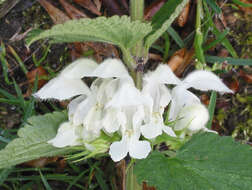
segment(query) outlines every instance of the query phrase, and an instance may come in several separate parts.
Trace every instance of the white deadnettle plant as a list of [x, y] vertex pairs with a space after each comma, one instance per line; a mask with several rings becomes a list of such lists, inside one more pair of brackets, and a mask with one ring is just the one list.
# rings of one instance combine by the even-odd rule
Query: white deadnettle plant
[[[146, 140], [140, 140], [141, 135], [150, 140], [155, 138], [164, 132], [171, 136], [176, 137], [176, 131], [179, 131], [180, 137], [184, 137], [186, 134], [191, 135], [201, 130], [210, 131], [205, 126], [209, 116], [206, 108], [201, 104], [199, 99], [194, 94], [187, 90], [191, 87], [200, 90], [213, 90], [221, 92], [232, 92], [221, 81], [217, 76], [210, 72], [204, 71], [197, 71], [190, 74], [182, 81], [174, 75], [170, 68], [166, 65], [160, 64], [155, 71], [148, 72], [143, 79], [143, 88], [141, 91], [136, 88], [133, 80], [125, 67], [121, 61], [117, 59], [107, 59], [99, 65], [90, 59], [79, 59], [66, 67], [57, 77], [53, 79], [37, 92], [34, 96], [42, 99], [54, 99], [63, 100], [73, 98], [68, 106], [68, 113], [69, 121], [60, 125], [56, 137], [49, 141], [53, 146], [58, 147], [85, 145], [87, 149], [92, 150], [91, 142], [99, 137], [102, 131], [111, 136], [115, 132], [121, 135], [121, 140], [112, 143], [110, 147], [109, 154], [114, 161], [119, 161], [129, 154], [133, 158], [139, 159], [146, 158], [151, 150], [150, 142]], [[169, 119], [175, 122], [174, 126], [165, 126], [163, 119], [163, 114], [165, 109], [170, 103]], [[89, 87], [81, 80], [86, 77], [98, 77]], [[174, 88], [170, 89], [165, 85], [176, 85]]]

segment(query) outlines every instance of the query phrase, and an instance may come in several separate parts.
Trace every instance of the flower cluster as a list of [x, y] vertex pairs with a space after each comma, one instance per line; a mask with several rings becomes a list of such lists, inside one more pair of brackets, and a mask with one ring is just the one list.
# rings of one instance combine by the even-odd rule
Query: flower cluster
[[[210, 72], [206, 71], [197, 71], [189, 74], [183, 81], [176, 77], [167, 65], [160, 64], [155, 71], [150, 72], [144, 75], [143, 80], [143, 87], [141, 91], [135, 87], [134, 82], [127, 70], [121, 61], [117, 59], [107, 59], [99, 65], [91, 59], [79, 59], [66, 67], [57, 77], [53, 79], [37, 92], [34, 96], [42, 99], [54, 99], [63, 100], [73, 98], [68, 106], [68, 113], [69, 121], [60, 125], [56, 137], [49, 141], [53, 146], [58, 147], [81, 145], [85, 145], [87, 149], [92, 149], [89, 143], [93, 141], [99, 137], [102, 131], [108, 135], [111, 135], [116, 132], [121, 135], [121, 140], [111, 143], [109, 153], [113, 161], [118, 161], [124, 158], [129, 153], [131, 157], [139, 159], [146, 158], [151, 149], [149, 140], [153, 139], [165, 132], [166, 134], [175, 137], [177, 133], [181, 138], [187, 135], [191, 135], [201, 130], [209, 131], [205, 126], [208, 120], [208, 112], [204, 105], [201, 104], [199, 99], [192, 92], [188, 91], [189, 87], [204, 91], [209, 90], [213, 90], [221, 92], [233, 92], [225, 86], [217, 76]], [[163, 119], [163, 113], [168, 104], [170, 104], [169, 115], [169, 121], [175, 121], [173, 126], [165, 126]], [[82, 80], [86, 77], [97, 77], [89, 88]], [[167, 88], [168, 83], [174, 88]], [[146, 140], [142, 140], [141, 136], [145, 137]]]

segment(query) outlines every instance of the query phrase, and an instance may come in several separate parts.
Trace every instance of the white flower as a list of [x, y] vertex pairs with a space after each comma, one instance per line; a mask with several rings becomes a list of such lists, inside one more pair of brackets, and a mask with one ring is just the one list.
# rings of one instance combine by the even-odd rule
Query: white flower
[[168, 66], [160, 64], [155, 71], [147, 73], [144, 77], [144, 80], [142, 93], [146, 96], [150, 97], [149, 105], [147, 107], [146, 112], [145, 125], [142, 126], [141, 129], [143, 136], [149, 139], [152, 139], [162, 134], [163, 131], [169, 135], [174, 137], [176, 136], [172, 129], [168, 126], [165, 126], [163, 120], [163, 115], [165, 107], [170, 103], [171, 97], [169, 89], [164, 84], [179, 84], [180, 80], [175, 76]]
[[[55, 99], [62, 100], [71, 98], [77, 96], [70, 103], [68, 107], [69, 112], [68, 112], [71, 125], [68, 125], [68, 130], [72, 127], [72, 131], [74, 131], [76, 127], [74, 126], [82, 126], [81, 135], [83, 141], [91, 141], [100, 136], [100, 131], [103, 127], [102, 119], [104, 114], [109, 113], [108, 109], [105, 113], [104, 106], [108, 101], [112, 100], [113, 94], [117, 91], [119, 83], [122, 81], [125, 83], [133, 83], [133, 81], [129, 75], [127, 70], [121, 61], [117, 59], [107, 59], [99, 65], [90, 59], [79, 59], [66, 67], [56, 78], [50, 81], [33, 96], [43, 99]], [[99, 77], [92, 84], [90, 88], [82, 81], [82, 77]], [[55, 141], [69, 131], [66, 130], [61, 130], [61, 136], [56, 136]], [[115, 131], [114, 129], [110, 130], [107, 123], [106, 127], [107, 131]], [[72, 144], [63, 143], [63, 146], [67, 146]], [[112, 78], [117, 76], [120, 80]]]
[[73, 126], [71, 122], [65, 122], [61, 124], [58, 129], [57, 134], [54, 138], [48, 141], [48, 143], [49, 143], [56, 147], [61, 148], [67, 146], [71, 146], [80, 145], [80, 137], [76, 132], [76, 128], [80, 127], [78, 126]]
[[182, 108], [189, 105], [198, 103], [199, 105], [200, 101], [199, 98], [189, 91], [186, 89], [192, 88], [203, 91], [213, 90], [216, 91], [223, 93], [233, 93], [220, 79], [220, 78], [211, 72], [207, 71], [196, 71], [191, 73], [175, 87], [172, 90], [172, 100], [169, 115], [169, 119], [172, 120], [176, 120], [176, 118], [178, 114]]
[[117, 115], [117, 116], [120, 122], [121, 128], [122, 139], [118, 142], [113, 142], [110, 147], [109, 153], [113, 161], [119, 161], [125, 157], [126, 157], [128, 153], [132, 158], [141, 159], [146, 158], [151, 150], [150, 142], [146, 141], [140, 141], [139, 139], [141, 134], [140, 131], [140, 127], [142, 122], [144, 118], [144, 111], [142, 106], [134, 107], [130, 106], [125, 108], [123, 108], [120, 113], [119, 111]]
[[183, 131], [180, 135], [180, 137], [184, 137], [185, 134], [187, 134], [191, 135], [199, 131], [200, 130], [202, 130], [210, 132], [214, 132], [215, 131], [208, 130], [205, 126], [207, 123], [209, 119], [209, 115], [208, 111], [205, 106], [199, 103], [195, 103], [184, 107], [181, 109], [177, 117], [179, 119], [175, 122], [174, 129], [176, 131]]

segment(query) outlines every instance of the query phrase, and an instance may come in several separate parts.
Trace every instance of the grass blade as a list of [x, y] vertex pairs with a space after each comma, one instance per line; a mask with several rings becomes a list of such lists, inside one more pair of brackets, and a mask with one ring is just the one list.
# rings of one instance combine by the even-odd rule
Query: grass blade
[[210, 129], [211, 129], [213, 119], [214, 115], [214, 114], [216, 103], [217, 94], [214, 90], [211, 94], [210, 101], [208, 108], [209, 114], [210, 117], [208, 122], [207, 124], [207, 128]]
[[176, 42], [180, 48], [184, 48], [185, 46], [184, 42], [176, 31], [171, 27], [170, 26], [167, 30], [167, 31], [174, 40]]
[[247, 66], [245, 65], [249, 66], [252, 66], [252, 59], [242, 59], [236, 58], [226, 57], [222, 57], [214, 56], [206, 55], [205, 57], [207, 62], [212, 63], [222, 63], [224, 62], [228, 64], [234, 65]]
[[40, 169], [38, 170], [41, 177], [43, 183], [46, 189], [47, 190], [52, 190], [52, 189], [48, 183], [46, 179], [43, 175]]

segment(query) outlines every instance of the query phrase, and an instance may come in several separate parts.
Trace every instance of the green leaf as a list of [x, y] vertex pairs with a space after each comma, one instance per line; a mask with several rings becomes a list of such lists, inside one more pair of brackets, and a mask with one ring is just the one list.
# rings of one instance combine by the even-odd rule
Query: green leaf
[[18, 131], [19, 138], [15, 139], [8, 144], [4, 149], [0, 151], [0, 168], [6, 168], [28, 161], [42, 157], [49, 156], [61, 155], [66, 154], [71, 152], [73, 150], [70, 148], [56, 148], [46, 142], [56, 136], [57, 130], [61, 123], [67, 120], [67, 116], [65, 112], [54, 112], [50, 114], [46, 114], [42, 116], [34, 116], [28, 119], [28, 123], [22, 128]]
[[242, 59], [227, 57], [222, 57], [214, 56], [206, 55], [205, 57], [207, 62], [212, 63], [222, 63], [224, 62], [228, 64], [235, 65], [246, 66], [244, 65], [252, 66], [252, 59]]
[[[206, 19], [209, 25], [209, 27], [212, 27], [212, 31], [214, 35], [218, 38], [218, 36], [220, 36], [222, 34], [215, 25], [215, 23], [213, 21], [212, 16], [205, 1], [203, 1], [203, 4], [204, 6]], [[237, 58], [238, 56], [235, 50], [232, 46], [232, 45], [226, 37], [225, 37], [223, 41], [221, 43], [229, 52], [234, 58]]]
[[153, 30], [150, 35], [148, 35], [145, 41], [145, 46], [147, 50], [148, 50], [151, 45], [169, 28], [172, 23], [180, 13], [188, 2], [190, 1], [188, 0], [169, 0], [168, 2], [163, 5], [157, 13], [153, 16], [152, 21], [152, 26]]
[[134, 46], [138, 41], [143, 39], [151, 31], [152, 27], [148, 24], [143, 23], [138, 21], [131, 22], [129, 16], [121, 16], [123, 17], [115, 16], [107, 18], [105, 17], [99, 17], [95, 19], [86, 19], [72, 20], [68, 21], [63, 24], [55, 25], [50, 29], [43, 32], [40, 32], [29, 40], [28, 45], [32, 44], [34, 41], [45, 38], [50, 38], [54, 42], [58, 43], [67, 42], [73, 42], [92, 41], [105, 42], [113, 44], [118, 46], [122, 48], [130, 48]]
[[212, 48], [213, 47], [214, 47], [219, 43], [223, 41], [226, 37], [226, 36], [229, 32], [229, 30], [227, 29], [223, 31], [223, 33], [222, 31], [218, 37], [217, 35], [217, 38], [215, 40], [208, 44], [203, 47], [203, 50], [206, 51]]
[[212, 91], [210, 99], [210, 102], [208, 106], [209, 115], [210, 117], [208, 122], [206, 126], [208, 129], [211, 129], [212, 123], [214, 117], [214, 113], [216, 105], [217, 93], [216, 91]]
[[184, 48], [185, 46], [184, 42], [176, 31], [170, 26], [167, 30], [167, 31], [169, 34], [174, 40], [178, 45], [180, 48]]
[[232, 0], [233, 2], [234, 3], [235, 3], [243, 7], [252, 7], [252, 3], [245, 3], [241, 1], [237, 0]]
[[207, 3], [212, 9], [212, 11], [213, 9], [215, 13], [220, 14], [221, 13], [221, 9], [217, 4], [215, 1], [216, 0], [205, 0]]
[[156, 186], [158, 190], [236, 190], [252, 190], [252, 151], [250, 146], [237, 143], [230, 137], [221, 137], [212, 133], [201, 133], [193, 136], [192, 139], [188, 142], [177, 152], [175, 157], [167, 157], [159, 152], [153, 152], [147, 159], [137, 161], [135, 168], [135, 173], [139, 182], [146, 181], [150, 185]]
[[204, 52], [202, 47], [203, 41], [203, 34], [201, 30], [201, 18], [203, 17], [202, 0], [198, 0], [197, 2], [196, 19], [196, 32], [194, 41], [194, 45], [196, 57], [201, 63], [205, 63], [205, 61]]

